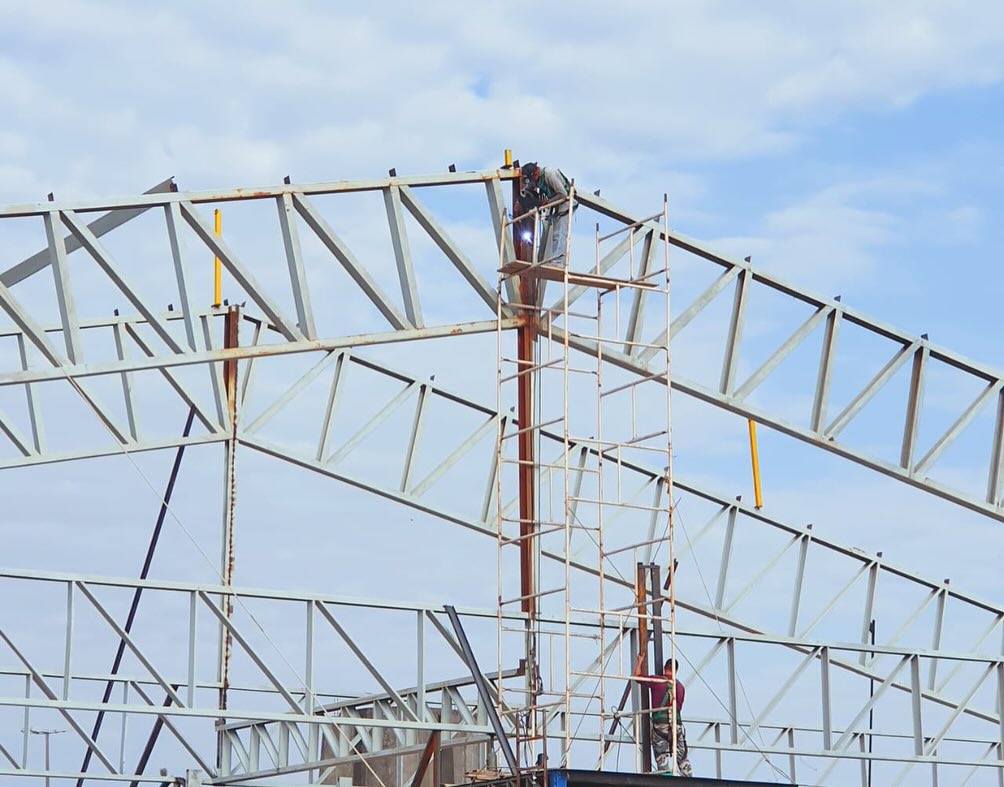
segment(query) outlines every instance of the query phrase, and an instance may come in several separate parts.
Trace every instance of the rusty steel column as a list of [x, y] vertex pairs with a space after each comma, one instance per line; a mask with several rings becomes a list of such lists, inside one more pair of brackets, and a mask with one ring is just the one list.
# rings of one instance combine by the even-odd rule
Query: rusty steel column
[[[238, 400], [238, 363], [235, 358], [223, 361], [223, 381], [231, 432], [230, 439], [225, 443], [224, 514], [221, 562], [222, 566], [222, 582], [225, 587], [232, 587], [235, 558], [234, 541], [236, 494], [236, 463]], [[232, 637], [229, 630], [224, 627], [220, 659], [220, 685], [219, 708], [224, 711], [227, 707], [227, 695], [229, 684], [229, 665], [232, 646]], [[240, 307], [235, 305], [229, 307], [225, 315], [223, 349], [231, 349], [239, 346]], [[233, 612], [232, 596], [226, 595], [221, 598], [221, 608], [227, 620], [231, 619]]]
[[[520, 583], [521, 609], [527, 615], [525, 646], [526, 680], [526, 705], [529, 711], [523, 736], [517, 731], [517, 752], [524, 734], [528, 742], [538, 737], [536, 706], [540, 685], [536, 643], [538, 606], [537, 587], [537, 548], [535, 432], [530, 428], [536, 421], [534, 404], [535, 352], [539, 321], [537, 282], [530, 277], [516, 276], [519, 323], [517, 329], [517, 418], [520, 431], [517, 437], [518, 466]], [[517, 260], [531, 261], [536, 223], [531, 217], [511, 225], [514, 254]], [[519, 203], [521, 177], [517, 176], [512, 182], [512, 196], [513, 216], [524, 212]], [[521, 780], [517, 761], [510, 764], [518, 785]]]
[[432, 787], [439, 787], [440, 781], [438, 764], [440, 757], [440, 730], [433, 730], [430, 734], [420, 758], [418, 766], [411, 783], [411, 787], [421, 787], [430, 763], [433, 763], [433, 772]]
[[[518, 276], [517, 281], [520, 305], [535, 308], [522, 308], [519, 312], [520, 323], [517, 332], [518, 387], [517, 416], [521, 432], [518, 436], [518, 471], [520, 538], [520, 594], [522, 598], [522, 611], [533, 617], [537, 613], [535, 543], [534, 535], [536, 531], [535, 500], [536, 496], [534, 432], [526, 428], [534, 423], [533, 390], [534, 375], [530, 370], [533, 365], [539, 318], [536, 308], [537, 300], [537, 284], [533, 278]], [[529, 226], [529, 219], [512, 225], [514, 251], [517, 259], [528, 261], [532, 253], [533, 241], [523, 239], [524, 231], [535, 232], [535, 227]], [[519, 200], [520, 179], [512, 180], [514, 213]]]
[[[638, 615], [638, 674], [645, 676], [649, 675], [648, 654], [649, 631], [648, 626], [648, 610], [647, 569], [639, 562], [636, 567], [636, 600]], [[651, 722], [650, 683], [644, 681], [641, 686], [640, 698], [641, 702], [641, 739], [642, 773], [648, 773], [652, 771], [651, 746]]]

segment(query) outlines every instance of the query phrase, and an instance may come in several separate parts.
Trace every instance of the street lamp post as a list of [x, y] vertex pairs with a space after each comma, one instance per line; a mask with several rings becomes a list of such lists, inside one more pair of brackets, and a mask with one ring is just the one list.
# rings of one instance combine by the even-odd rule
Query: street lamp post
[[45, 787], [49, 787], [50, 783], [49, 768], [50, 770], [50, 754], [49, 737], [54, 734], [60, 734], [66, 732], [65, 730], [58, 730], [30, 729], [29, 731], [31, 734], [44, 736], [44, 755], [45, 783]]

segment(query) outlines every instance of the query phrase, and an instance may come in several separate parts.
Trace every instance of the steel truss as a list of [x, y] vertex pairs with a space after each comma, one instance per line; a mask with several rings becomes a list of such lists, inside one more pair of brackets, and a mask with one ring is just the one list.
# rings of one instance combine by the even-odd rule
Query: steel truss
[[[121, 728], [146, 730], [157, 719], [213, 784], [252, 783], [258, 779], [328, 770], [344, 762], [402, 752], [419, 744], [421, 734], [436, 729], [446, 736], [446, 745], [462, 745], [491, 735], [485, 708], [470, 691], [472, 679], [426, 680], [423, 631], [444, 641], [459, 656], [453, 671], [463, 673], [460, 647], [447, 628], [441, 609], [417, 604], [212, 586], [97, 578], [55, 573], [2, 571], [0, 580], [17, 583], [19, 597], [30, 598], [41, 585], [60, 588], [49, 597], [66, 599], [63, 641], [52, 645], [64, 663], [29, 659], [9, 628], [0, 634], [12, 657], [0, 666], [3, 686], [22, 686], [20, 697], [4, 691], [0, 706], [19, 710], [27, 730], [36, 711], [58, 712], [104, 768], [91, 771], [87, 779], [157, 781], [123, 764], [124, 750], [108, 750], [88, 736], [83, 719], [99, 709], [122, 718]], [[683, 629], [679, 634], [680, 655], [691, 668], [684, 674], [694, 687], [697, 673], [709, 675], [716, 660], [728, 666], [719, 689], [724, 703], [721, 714], [690, 719], [694, 749], [714, 752], [717, 773], [730, 773], [747, 761], [737, 755], [823, 761], [827, 772], [842, 760], [898, 763], [900, 784], [915, 764], [1001, 773], [999, 689], [1004, 685], [1002, 660], [959, 651], [914, 649], [885, 645], [851, 644], [731, 630], [718, 633]], [[130, 636], [125, 642], [136, 660], [133, 672], [115, 676], [76, 671], [74, 621], [89, 607], [101, 616], [115, 636], [123, 635], [109, 610], [109, 591], [138, 588], [158, 596], [171, 596], [190, 611], [180, 626], [190, 633], [172, 648], [146, 646]], [[223, 619], [215, 599], [230, 591], [251, 614], [258, 603], [279, 602], [304, 623], [283, 641], [298, 641], [302, 648], [255, 646], [254, 618], [226, 623], [243, 655], [241, 679], [231, 687], [232, 708], [222, 712], [215, 703], [219, 681], [204, 679], [205, 665], [199, 659], [200, 619]], [[374, 620], [410, 613], [415, 619], [416, 686], [397, 690], [340, 619], [362, 608]], [[345, 690], [316, 683], [320, 627], [330, 628], [371, 676], [377, 692], [346, 698]], [[739, 653], [755, 664], [782, 658], [785, 651], [803, 654], [788, 673], [770, 677], [770, 697], [755, 715], [742, 707]], [[789, 700], [795, 686], [821, 699], [816, 723], [805, 713], [787, 724], [770, 720], [772, 712]], [[891, 691], [904, 693], [911, 713], [870, 730], [863, 722]], [[21, 747], [0, 744], [0, 755], [10, 764], [0, 775], [28, 775], [26, 734], [19, 735]], [[925, 687], [940, 667], [944, 682], [958, 685], [963, 696], [956, 701]], [[951, 735], [954, 722], [965, 715], [981, 723], [984, 734]], [[603, 628], [598, 615], [578, 614], [571, 623], [584, 635]], [[93, 687], [113, 681], [117, 701], [102, 706], [92, 700]], [[493, 621], [497, 610], [460, 610], [468, 620]], [[221, 767], [213, 767], [213, 720], [222, 745]], [[832, 687], [847, 674], [838, 691], [867, 698], [851, 708]], [[521, 679], [520, 670], [489, 676], [497, 682]], [[577, 733], [578, 740], [600, 740], [588, 725]], [[634, 747], [636, 738], [618, 733], [613, 742]], [[376, 734], [384, 729], [394, 737], [389, 751]], [[623, 643], [623, 635], [610, 641], [606, 658]], [[846, 724], [836, 723], [834, 708], [843, 705]], [[871, 682], [877, 687], [871, 698], [857, 690]], [[302, 663], [291, 669], [292, 649], [300, 650]], [[544, 624], [561, 625], [562, 619], [542, 616]], [[295, 684], [278, 676], [298, 672]], [[866, 741], [876, 743], [874, 751], [862, 751]], [[401, 647], [392, 666], [400, 671]], [[61, 778], [78, 778], [78, 773], [59, 773]], [[963, 673], [956, 682], [946, 673]]]
[[[442, 609], [416, 604], [191, 584], [99, 578], [56, 573], [1, 571], [0, 579], [21, 597], [36, 597], [56, 587], [65, 604], [60, 667], [31, 658], [11, 626], [0, 631], [6, 649], [0, 674], [6, 688], [21, 685], [21, 697], [0, 696], [0, 707], [24, 709], [19, 748], [0, 745], [6, 776], [34, 774], [27, 762], [28, 731], [35, 711], [55, 711], [74, 732], [81, 747], [91, 750], [99, 766], [86, 774], [88, 780], [161, 782], [160, 777], [126, 763], [125, 730], [159, 721], [211, 783], [248, 783], [276, 775], [332, 772], [340, 762], [381, 756], [383, 731], [391, 733], [399, 750], [413, 745], [432, 729], [442, 733], [444, 746], [483, 742], [492, 731], [483, 705], [471, 692], [472, 678]], [[397, 691], [344, 619], [364, 612], [368, 621], [393, 621], [400, 637], [402, 614], [412, 618], [415, 687]], [[178, 626], [186, 635], [152, 647], [123, 632], [113, 613], [117, 593], [138, 588], [155, 598], [151, 603], [187, 609]], [[96, 613], [114, 637], [124, 639], [136, 673], [112, 675], [78, 671], [75, 661], [81, 615]], [[241, 678], [230, 687], [230, 708], [218, 708], [219, 679], [206, 679], [205, 626], [222, 623], [233, 637]], [[316, 677], [318, 660], [344, 656], [354, 659], [368, 674], [375, 692], [360, 695], [357, 687], [320, 687]], [[260, 606], [279, 602], [288, 620], [299, 620], [282, 648], [256, 632]], [[114, 754], [89, 735], [84, 719], [101, 709], [120, 717], [121, 738]], [[426, 669], [425, 655], [435, 637], [458, 655], [451, 668], [460, 679], [429, 680], [429, 672], [443, 672], [442, 664]], [[92, 700], [94, 688], [112, 682], [116, 700], [103, 705]], [[226, 595], [236, 598], [239, 609], [235, 619], [225, 619], [218, 600]], [[466, 620], [486, 619], [494, 624], [496, 611], [461, 609]], [[501, 680], [521, 675], [514, 669], [490, 677]], [[62, 772], [51, 776], [77, 779], [84, 774]], [[214, 748], [217, 734], [221, 748], [218, 768]]]
[[[24, 387], [30, 382], [122, 373], [204, 363], [223, 357], [250, 358], [263, 351], [250, 348], [216, 355], [204, 336], [202, 314], [191, 306], [191, 261], [181, 237], [187, 234], [223, 263], [250, 304], [257, 308], [287, 349], [277, 353], [329, 348], [317, 331], [301, 245], [301, 222], [337, 263], [402, 340], [447, 334], [454, 324], [491, 320], [495, 294], [486, 271], [494, 267], [492, 249], [481, 249], [476, 257], [463, 250], [417, 195], [422, 189], [483, 185], [487, 194], [488, 217], [510, 256], [511, 241], [502, 241], [503, 183], [513, 178], [509, 170], [193, 193], [151, 193], [125, 199], [79, 203], [43, 203], [0, 207], [0, 218], [34, 217], [43, 249], [0, 275], [0, 305], [16, 328], [1, 334], [45, 359], [41, 369], [25, 369], [27, 361], [5, 367], [0, 383]], [[719, 297], [732, 293], [731, 317], [723, 348], [720, 380], [712, 385], [674, 375], [673, 386], [684, 393], [739, 414], [999, 520], [1004, 520], [1001, 497], [1004, 468], [1004, 381], [1001, 372], [932, 343], [927, 337], [907, 334], [831, 298], [818, 297], [675, 232], [668, 232], [582, 190], [577, 204], [623, 225], [636, 224], [680, 250], [722, 268], [721, 274], [691, 303], [677, 309], [670, 331], [676, 337]], [[99, 364], [85, 357], [81, 332], [86, 328], [116, 329], [114, 321], [80, 322], [67, 259], [73, 249], [85, 249], [88, 258], [134, 307], [157, 339], [139, 344], [140, 360], [115, 359]], [[184, 339], [175, 339], [162, 315], [163, 305], [141, 295], [101, 242], [100, 236], [152, 209], [162, 213], [170, 247], [171, 273], [181, 306]], [[401, 308], [336, 232], [314, 202], [318, 197], [376, 193], [384, 199], [398, 277]], [[263, 285], [224, 238], [217, 238], [200, 205], [271, 200], [277, 209], [288, 278]], [[470, 319], [439, 326], [425, 325], [417, 273], [404, 217], [405, 210], [453, 267], [472, 292]], [[767, 290], [806, 310], [806, 321], [741, 382], [743, 326], [760, 290]], [[896, 462], [840, 439], [849, 425], [908, 366], [911, 371]], [[820, 361], [813, 376], [811, 412], [801, 417], [749, 401], [786, 357], [820, 333], [822, 338]], [[888, 347], [888, 363], [834, 416], [829, 399], [845, 369], [837, 353], [841, 326], [860, 328]], [[935, 441], [921, 445], [918, 435], [929, 376], [939, 363], [981, 388], [980, 393]], [[977, 495], [930, 477], [939, 459], [981, 415], [994, 413], [986, 439], [985, 492]], [[47, 252], [61, 319], [57, 328], [43, 327], [9, 289], [35, 272]], [[3, 417], [0, 427], [27, 463], [42, 461], [37, 428], [26, 439]], [[604, 354], [607, 362], [644, 375], [654, 351], [628, 348]], [[627, 343], [643, 335], [645, 302], [640, 296], [624, 328]], [[600, 260], [599, 272], [606, 273], [624, 261], [625, 243]], [[143, 444], [123, 427], [115, 433], [121, 445]], [[656, 335], [643, 342], [651, 348], [665, 341], [665, 335]], [[50, 342], [51, 333], [59, 333], [65, 352]], [[573, 287], [570, 302], [580, 297], [585, 288]], [[103, 216], [85, 225], [87, 215], [103, 212]], [[588, 342], [580, 342], [580, 350], [595, 350]]]
[[[692, 650], [686, 633], [680, 634], [684, 681], [691, 686], [717, 657], [727, 661], [722, 683], [715, 688], [736, 720], [707, 721], [709, 735], [727, 728], [733, 737], [711, 744], [733, 752], [779, 751], [756, 738], [765, 723], [755, 719], [745, 729], [736, 711], [744, 699], [735, 679], [741, 666], [735, 660], [736, 643], [764, 642], [802, 655], [790, 668], [789, 681], [764, 698], [759, 716], [768, 717], [780, 707], [797, 681], [813, 674], [826, 683], [802, 692], [823, 697], [815, 727], [805, 727], [802, 732], [819, 731], [809, 748], [799, 750], [800, 755], [882, 760], [888, 755], [849, 749], [841, 733], [826, 740], [821, 731], [835, 726], [828, 677], [832, 668], [844, 673], [866, 694], [870, 684], [910, 696], [919, 713], [897, 733], [888, 732], [887, 741], [926, 739], [923, 752], [896, 754], [905, 762], [926, 762], [948, 730], [925, 737], [923, 731], [942, 722], [942, 707], [954, 718], [972, 719], [986, 725], [983, 738], [989, 747], [1000, 729], [1001, 717], [996, 692], [1000, 644], [1004, 638], [1004, 607], [969, 595], [948, 583], [932, 581], [884, 559], [815, 535], [811, 527], [783, 522], [736, 499], [722, 496], [677, 474], [674, 484], [681, 513], [701, 509], [707, 516], [680, 538], [678, 557], [682, 567], [679, 607], [726, 631], [707, 652]], [[484, 487], [466, 487], [467, 501], [445, 510], [426, 497], [435, 486], [424, 479], [409, 492], [381, 481], [377, 475], [347, 474], [296, 449], [248, 436], [242, 442], [249, 447], [496, 538], [494, 489], [497, 467], [490, 457], [481, 469]], [[425, 406], [415, 394], [423, 382], [397, 370], [386, 369], [411, 395], [412, 404], [395, 396], [387, 404], [393, 408], [411, 407], [415, 418], [433, 397], [475, 412], [484, 422], [474, 432], [437, 437], [457, 447], [426, 477], [441, 478], [448, 468], [465, 461], [479, 440], [489, 442], [496, 423], [510, 436], [520, 427], [511, 418], [429, 384]], [[621, 460], [622, 484], [646, 515], [664, 494], [662, 473], [639, 463]], [[606, 561], [606, 581], [628, 593], [634, 590], [632, 553]], [[584, 443], [571, 448], [572, 486], [595, 471], [600, 451]], [[540, 462], [558, 467], [563, 459], [564, 437], [542, 430], [545, 452]], [[765, 549], [755, 555], [736, 552], [739, 535], [753, 528]], [[354, 357], [343, 374], [381, 374], [380, 365]], [[952, 649], [945, 649], [941, 632], [962, 627], [973, 632], [969, 641], [956, 638]], [[571, 559], [573, 569], [597, 576], [600, 568], [594, 560]], [[901, 660], [914, 659], [924, 678], [916, 686]], [[544, 547], [541, 557], [563, 565], [566, 552]], [[970, 662], [953, 656], [982, 653], [983, 671], [973, 671]], [[875, 618], [883, 622], [874, 645], [869, 640], [869, 622]], [[502, 510], [514, 517], [518, 502], [515, 496], [502, 502]], [[699, 557], [704, 558], [702, 578], [685, 568]], [[640, 554], [644, 563], [654, 559], [655, 540]], [[414, 454], [409, 439], [396, 452], [403, 457]], [[997, 768], [997, 743], [984, 764]], [[849, 739], [856, 746], [863, 740], [860, 728]], [[446, 423], [469, 422], [458, 414]], [[362, 424], [358, 432], [372, 432], [372, 424]], [[607, 523], [615, 538], [618, 521]], [[385, 419], [389, 413], [382, 407], [376, 417]]]
[[[521, 317], [506, 305], [495, 322], [495, 247], [466, 252], [418, 193], [480, 188], [487, 195], [485, 219], [507, 259], [514, 255], [505, 234], [503, 186], [513, 175], [505, 170], [195, 193], [155, 190], [127, 199], [81, 203], [53, 202], [0, 208], [0, 231], [35, 232], [41, 249], [0, 274], [0, 307], [11, 322], [0, 330], [0, 386], [23, 395], [21, 408], [0, 413], [0, 429], [7, 440], [0, 466], [12, 467], [234, 439], [223, 374], [224, 361], [241, 361], [239, 444], [496, 538], [496, 512], [511, 516], [517, 502], [494, 497], [499, 466], [492, 459], [482, 468], [483, 486], [459, 487], [449, 507], [433, 494], [480, 443], [520, 429], [512, 416], [363, 355], [367, 346], [506, 330], [518, 326]], [[692, 746], [713, 752], [716, 766], [732, 773], [771, 755], [795, 779], [796, 758], [826, 762], [817, 782], [842, 776], [829, 763], [899, 762], [892, 779], [916, 778], [918, 764], [931, 769], [1001, 779], [1004, 609], [856, 550], [814, 536], [811, 528], [788, 524], [675, 476], [679, 511], [711, 509], [702, 526], [682, 545], [681, 566], [704, 549], [714, 552], [718, 569], [680, 589], [680, 645], [689, 684], [726, 662], [711, 687], [724, 703], [723, 714], [704, 718]], [[251, 648], [245, 622], [220, 615], [222, 597], [280, 600], [306, 609], [304, 626], [340, 626], [333, 610], [356, 606], [409, 612], [450, 641], [437, 609], [414, 605], [5, 570], [7, 581], [62, 588], [67, 626], [57, 665], [29, 657], [17, 632], [2, 628], [3, 707], [23, 711], [26, 730], [33, 707], [59, 712], [102, 767], [86, 778], [155, 782], [87, 739], [87, 716], [98, 709], [84, 688], [114, 679], [123, 700], [105, 710], [161, 722], [191, 763], [217, 783], [321, 773], [339, 762], [380, 748], [371, 730], [389, 729], [400, 749], [418, 745], [415, 735], [435, 729], [448, 736], [485, 736], [492, 732], [460, 666], [439, 682], [415, 680], [413, 689], [397, 689], [359, 652], [377, 686], [366, 696], [345, 697], [280, 677], [287, 667]], [[1000, 372], [879, 322], [831, 298], [819, 298], [581, 191], [579, 208], [646, 235], [647, 256], [660, 241], [722, 270], [690, 304], [676, 305], [670, 330], [647, 336], [646, 298], [639, 292], [621, 326], [624, 350], [603, 349], [603, 363], [641, 377], [653, 376], [651, 347], [686, 339], [685, 328], [730, 291], [733, 298], [718, 382], [671, 376], [673, 388], [1001, 521], [1004, 381]], [[242, 701], [223, 716], [213, 701], [220, 682], [161, 660], [164, 653], [124, 634], [102, 594], [106, 588], [138, 588], [188, 599], [190, 632], [203, 620], [231, 634], [251, 676], [230, 688]], [[362, 194], [378, 196], [384, 204], [398, 294], [381, 284], [381, 260], [361, 261], [335, 229], [319, 201]], [[205, 206], [264, 202], [274, 205], [285, 274], [250, 264], [210, 226]], [[315, 306], [323, 300], [302, 245], [309, 236], [383, 322], [384, 328], [352, 334], [322, 330]], [[73, 610], [83, 606], [99, 616], [139, 663], [138, 672], [114, 678], [73, 669]], [[743, 380], [744, 322], [763, 290], [807, 310], [805, 322]], [[193, 294], [193, 243], [202, 255], [219, 256], [243, 302], [241, 345], [224, 349], [217, 338], [224, 309], [200, 309]], [[844, 438], [850, 424], [908, 368], [898, 460]], [[821, 338], [819, 363], [810, 376], [811, 412], [799, 415], [750, 401], [786, 358]], [[837, 352], [841, 326], [862, 330], [890, 348], [886, 365], [834, 415], [829, 402], [845, 369]], [[980, 393], [935, 441], [920, 442], [924, 396], [935, 368], [948, 368], [979, 386]], [[338, 446], [332, 436], [340, 395], [348, 375], [375, 375], [400, 387], [373, 418]], [[401, 437], [402, 475], [394, 480], [344, 465], [345, 458], [368, 444], [379, 424], [404, 407], [413, 407], [413, 428]], [[328, 381], [328, 403], [311, 447], [264, 435], [269, 422], [317, 379]], [[935, 478], [939, 457], [989, 417], [983, 494]], [[421, 467], [422, 422], [433, 399], [479, 419], [478, 428], [453, 437], [454, 449], [433, 467]], [[157, 217], [166, 252], [144, 276], [111, 249], [116, 232]], [[755, 648], [797, 658], [755, 703], [744, 709], [739, 661]], [[469, 295], [444, 317], [419, 296], [434, 289], [415, 260], [421, 243], [446, 259], [456, 287]], [[199, 429], [188, 438], [165, 437], [145, 428], [144, 407], [169, 401], [195, 412]], [[318, 357], [308, 373], [279, 393], [259, 381], [269, 359], [304, 353]], [[649, 508], [660, 503], [662, 470], [620, 457], [617, 470]], [[570, 462], [582, 478], [601, 459], [602, 449], [544, 434], [550, 462]], [[72, 399], [97, 427], [72, 447], [63, 440], [59, 409]], [[744, 523], [777, 549], [754, 568], [733, 553]], [[811, 677], [817, 681], [813, 719], [785, 722], [796, 684]], [[873, 645], [867, 629], [887, 598], [912, 604], [901, 625], [882, 626]], [[604, 565], [573, 559], [576, 572], [604, 575], [631, 596], [623, 558]], [[95, 313], [90, 288], [96, 280], [131, 306], [128, 314]], [[8, 740], [0, 738], [4, 775], [40, 776]], [[904, 698], [908, 709], [891, 712], [895, 728], [866, 729], [868, 713], [894, 697]], [[941, 640], [947, 620], [974, 623], [970, 645], [946, 651]], [[541, 333], [586, 355], [598, 353], [596, 343], [564, 335], [560, 325], [544, 320]], [[615, 276], [628, 248], [623, 243], [598, 262], [599, 273]], [[586, 290], [572, 285], [544, 313], [567, 311]], [[835, 593], [832, 579], [806, 569], [823, 560], [845, 578]], [[156, 273], [172, 287], [152, 294], [141, 280]], [[932, 616], [929, 641], [920, 643], [912, 629]], [[173, 654], [190, 665], [198, 635]], [[631, 623], [621, 624], [612, 654], [631, 636]], [[56, 320], [49, 318], [37, 285], [55, 302]], [[139, 393], [152, 379], [160, 385], [155, 401]], [[752, 613], [749, 600], [768, 596], [774, 600]], [[597, 622], [583, 611], [575, 624], [587, 628]], [[53, 407], [51, 390], [66, 397]]]

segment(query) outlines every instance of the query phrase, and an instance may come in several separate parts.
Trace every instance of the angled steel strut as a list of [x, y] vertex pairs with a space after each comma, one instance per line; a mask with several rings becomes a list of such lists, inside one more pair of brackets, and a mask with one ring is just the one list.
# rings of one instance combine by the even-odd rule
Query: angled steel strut
[[519, 773], [518, 763], [496, 710], [492, 696], [486, 680], [477, 663], [474, 653], [456, 610], [452, 605], [445, 605], [444, 608], [449, 618], [473, 678], [482, 702], [488, 716], [505, 759], [511, 771], [515, 775]]

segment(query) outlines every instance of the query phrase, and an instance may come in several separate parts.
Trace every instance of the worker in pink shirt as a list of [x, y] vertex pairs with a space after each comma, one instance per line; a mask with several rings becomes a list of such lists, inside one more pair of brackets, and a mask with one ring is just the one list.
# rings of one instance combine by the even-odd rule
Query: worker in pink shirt
[[686, 692], [683, 683], [675, 678], [675, 672], [679, 663], [668, 659], [664, 666], [664, 674], [649, 676], [649, 688], [651, 693], [652, 723], [652, 747], [655, 754], [658, 769], [666, 774], [671, 773], [670, 764], [672, 749], [673, 724], [670, 717], [669, 697], [671, 689], [675, 699], [676, 775], [693, 776], [692, 767], [688, 757], [688, 749], [685, 731], [681, 718], [681, 714]]

